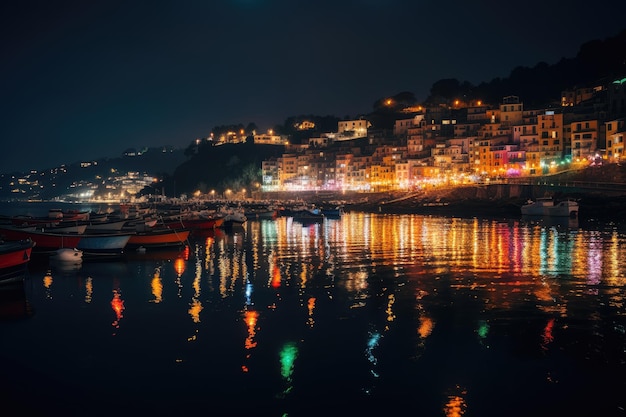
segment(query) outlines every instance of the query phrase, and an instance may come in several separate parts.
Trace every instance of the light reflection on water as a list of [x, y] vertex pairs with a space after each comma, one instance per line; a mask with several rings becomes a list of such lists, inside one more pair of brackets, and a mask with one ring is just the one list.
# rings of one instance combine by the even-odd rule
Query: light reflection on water
[[[330, 410], [369, 415], [375, 410], [393, 413], [408, 407], [417, 415], [517, 415], [536, 414], [537, 409], [573, 415], [588, 412], [619, 415], [626, 359], [624, 289], [626, 282], [625, 232], [610, 228], [587, 230], [572, 225], [543, 224], [521, 220], [468, 219], [406, 215], [398, 216], [349, 213], [341, 219], [303, 225], [289, 218], [248, 222], [244, 229], [196, 234], [184, 249], [130, 254], [120, 261], [84, 261], [81, 266], [65, 269], [34, 258], [25, 284], [26, 296], [36, 312], [31, 319], [0, 323], [7, 342], [0, 349], [1, 357], [34, 386], [57, 387], [48, 400], [59, 408], [111, 412], [106, 392], [114, 384], [116, 411], [171, 412], [211, 410], [246, 415], [308, 415]], [[81, 392], [67, 404], [56, 399], [57, 393], [70, 387]]]

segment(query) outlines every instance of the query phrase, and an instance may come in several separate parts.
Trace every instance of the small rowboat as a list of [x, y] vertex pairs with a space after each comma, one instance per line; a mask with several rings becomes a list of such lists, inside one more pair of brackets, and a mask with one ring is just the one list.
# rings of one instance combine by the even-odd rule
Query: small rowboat
[[174, 229], [165, 228], [161, 229], [154, 229], [143, 232], [137, 232], [131, 235], [126, 246], [128, 248], [137, 248], [141, 247], [148, 248], [153, 248], [177, 246], [185, 244], [190, 233], [190, 229]]

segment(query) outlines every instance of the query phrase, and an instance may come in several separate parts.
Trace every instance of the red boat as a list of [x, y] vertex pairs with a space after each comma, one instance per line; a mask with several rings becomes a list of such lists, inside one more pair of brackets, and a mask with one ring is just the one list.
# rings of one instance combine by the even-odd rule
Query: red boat
[[126, 248], [153, 248], [177, 246], [185, 244], [190, 233], [190, 229], [174, 229], [164, 228], [162, 229], [154, 229], [143, 232], [137, 232], [131, 236], [127, 243]]
[[81, 238], [81, 234], [72, 234], [45, 232], [34, 230], [22, 229], [9, 225], [2, 225], [0, 228], [0, 236], [7, 241], [32, 240], [36, 245], [34, 249], [36, 251], [53, 251], [62, 248], [75, 248], [78, 244]]
[[25, 240], [11, 241], [4, 241], [0, 242], [0, 276], [4, 277], [10, 275], [14, 272], [18, 272], [29, 262], [33, 248], [36, 243], [29, 239], [23, 239]]

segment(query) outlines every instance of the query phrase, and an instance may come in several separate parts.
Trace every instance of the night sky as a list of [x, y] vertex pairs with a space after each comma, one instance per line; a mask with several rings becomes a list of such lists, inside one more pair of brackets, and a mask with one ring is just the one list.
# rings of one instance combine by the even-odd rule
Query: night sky
[[624, 27], [626, 1], [600, 0], [589, 3], [556, 0], [512, 2], [480, 1], [337, 0], [301, 1], [244, 0], [166, 1], [42, 1], [14, 0], [0, 4], [2, 118], [0, 125], [2, 144], [0, 172], [46, 168], [66, 163], [119, 155], [127, 148], [168, 145], [182, 149], [196, 138], [207, 137], [214, 126], [255, 122], [262, 132], [289, 117], [302, 114], [351, 116], [369, 112], [377, 99], [404, 91], [413, 92], [418, 100], [426, 99], [433, 82], [448, 77], [477, 84], [498, 77], [506, 78], [516, 66], [532, 67], [541, 61], [552, 65], [562, 58], [573, 58], [586, 41], [616, 36]]

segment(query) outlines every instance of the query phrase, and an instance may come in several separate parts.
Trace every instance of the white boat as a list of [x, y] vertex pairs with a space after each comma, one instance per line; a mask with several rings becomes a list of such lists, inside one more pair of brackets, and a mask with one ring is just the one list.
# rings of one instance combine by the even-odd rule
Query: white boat
[[530, 200], [520, 208], [522, 215], [531, 216], [544, 216], [567, 217], [575, 217], [578, 213], [578, 204], [576, 201], [569, 199], [556, 203], [552, 197], [544, 197], [535, 199], [534, 201]]
[[133, 233], [112, 233], [108, 234], [102, 233], [96, 233], [94, 234], [83, 235], [77, 246], [77, 249], [82, 250], [85, 255], [121, 255], [129, 240]]

